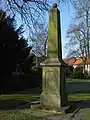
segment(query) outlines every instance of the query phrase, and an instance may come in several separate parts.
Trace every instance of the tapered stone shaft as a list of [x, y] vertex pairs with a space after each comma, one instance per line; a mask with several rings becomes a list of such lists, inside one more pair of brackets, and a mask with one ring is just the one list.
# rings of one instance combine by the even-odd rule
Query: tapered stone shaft
[[57, 4], [53, 4], [52, 9], [51, 7], [49, 18], [48, 33], [48, 51], [47, 49], [48, 53], [47, 51], [47, 57], [50, 58], [58, 58], [59, 56], [59, 59], [62, 59], [61, 42], [61, 35], [60, 20], [60, 12], [57, 7]]

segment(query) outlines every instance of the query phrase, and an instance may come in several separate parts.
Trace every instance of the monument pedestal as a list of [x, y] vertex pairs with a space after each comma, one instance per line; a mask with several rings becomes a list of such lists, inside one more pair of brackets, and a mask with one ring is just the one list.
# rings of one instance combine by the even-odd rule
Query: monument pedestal
[[42, 85], [43, 92], [42, 92], [40, 97], [40, 101], [43, 106], [49, 106], [55, 108], [59, 108], [65, 105], [66, 105], [67, 101], [66, 88], [66, 80], [65, 82], [66, 71], [65, 67], [67, 67], [62, 63], [64, 62], [61, 62], [57, 59], [59, 58], [52, 58], [50, 59], [51, 58], [47, 59], [41, 64], [43, 72], [42, 77], [43, 78]]

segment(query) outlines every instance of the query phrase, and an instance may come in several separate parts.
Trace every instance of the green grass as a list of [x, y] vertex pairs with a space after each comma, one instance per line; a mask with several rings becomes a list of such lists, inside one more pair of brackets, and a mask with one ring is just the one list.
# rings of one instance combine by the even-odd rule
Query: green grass
[[62, 113], [53, 113], [45, 111], [44, 111], [37, 109], [32, 110], [30, 109], [22, 109], [18, 110], [14, 110], [4, 111], [0, 111], [0, 120], [42, 120], [48, 116], [58, 116], [56, 115], [61, 116]]
[[[41, 111], [34, 111], [36, 110], [32, 111], [31, 109], [19, 109], [17, 110], [0, 110], [0, 120], [42, 120], [45, 115], [45, 112], [41, 113], [39, 112]], [[0, 95], [0, 107], [2, 106], [7, 107], [11, 105], [11, 106], [16, 105], [23, 102], [27, 102], [41, 98], [40, 97], [40, 95], [38, 94], [10, 94], [6, 95]], [[90, 94], [88, 93], [72, 93], [68, 94], [68, 101], [73, 101], [86, 100], [90, 100]]]
[[84, 118], [83, 116], [84, 120], [90, 120], [90, 108], [89, 108], [85, 109], [85, 110], [83, 114]]
[[4, 94], [0, 95], [0, 100], [11, 100], [9, 99], [19, 100], [28, 101], [26, 102], [30, 101], [35, 100], [40, 98], [40, 95], [38, 94], [9, 94], [5, 95], [7, 94]]
[[[72, 93], [68, 95], [68, 98], [69, 102], [76, 101], [80, 101], [85, 100], [86, 101], [90, 101], [90, 93]], [[83, 120], [90, 120], [90, 108], [86, 108], [84, 109], [83, 107], [83, 111], [82, 116]], [[87, 107], [88, 107], [88, 106], [87, 105]]]
[[41, 97], [40, 96], [39, 94], [10, 94], [6, 95], [0, 95], [0, 120], [42, 120], [42, 117], [39, 117], [38, 115], [38, 117], [34, 115], [31, 115], [30, 112], [26, 112], [24, 111], [29, 111], [28, 109], [24, 109], [20, 110], [19, 109], [17, 110], [10, 110], [10, 108], [11, 108], [15, 109], [13, 108], [16, 107], [21, 104], [23, 103], [32, 101], [37, 100]]
[[[25, 110], [17, 110], [13, 111], [15, 110], [9, 111], [0, 111], [0, 120], [42, 120], [42, 117], [37, 116], [29, 114], [31, 113], [29, 112], [25, 112], [30, 110], [27, 109]], [[34, 114], [35, 114], [35, 113], [34, 112]]]
[[90, 79], [78, 79], [68, 78], [67, 77], [66, 82], [72, 82], [73, 83], [74, 82], [76, 83], [81, 82], [79, 83], [84, 82], [90, 82]]
[[[0, 114], [0, 120], [42, 120], [44, 116], [44, 112], [41, 116], [41, 113], [37, 111], [32, 112], [31, 109], [23, 109], [19, 110], [21, 109], [15, 110], [6, 110], [6, 108], [11, 107], [9, 106], [14, 107], [24, 102], [29, 102], [35, 100], [40, 99], [40, 95], [38, 94], [8, 94], [6, 95], [0, 95], [0, 109], [1, 107]], [[89, 92], [85, 93], [84, 92], [82, 93], [72, 93], [68, 94], [68, 101], [73, 101], [86, 100], [90, 100], [90, 94]], [[5, 108], [5, 110], [2, 110], [2, 108]]]
[[37, 100], [41, 97], [40, 96], [39, 94], [9, 94], [7, 95], [0, 95], [0, 109], [6, 109], [13, 108], [24, 103], [32, 101]]
[[[19, 109], [15, 110], [5, 109], [4, 110], [0, 109], [0, 120], [41, 120], [45, 117], [48, 116], [57, 115], [56, 113], [50, 113], [46, 111], [43, 111], [39, 109], [33, 109], [27, 108], [25, 109]], [[27, 102], [41, 98], [40, 97], [40, 95], [38, 94], [11, 94], [13, 95], [8, 94], [10, 95], [0, 95], [0, 108], [4, 107], [6, 108], [10, 106], [13, 106], [18, 105], [18, 104], [23, 102]]]
[[73, 101], [86, 100], [90, 100], [90, 93], [70, 93], [72, 94], [68, 94], [68, 99], [69, 101]]

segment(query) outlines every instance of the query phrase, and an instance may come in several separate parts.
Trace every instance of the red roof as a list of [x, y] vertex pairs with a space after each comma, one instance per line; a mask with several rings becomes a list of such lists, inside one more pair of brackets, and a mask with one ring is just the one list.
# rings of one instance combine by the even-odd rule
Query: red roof
[[[83, 64], [83, 59], [81, 58], [65, 58], [67, 59], [63, 59], [65, 63], [67, 63], [69, 65], [78, 65]], [[84, 61], [87, 63], [85, 64], [90, 64], [90, 59], [88, 59], [88, 57], [83, 58], [87, 61]]]
[[73, 65], [76, 60], [76, 58], [68, 58], [64, 59], [64, 62], [68, 64], [69, 65]]
[[80, 59], [76, 59], [76, 62], [75, 60], [74, 65], [79, 65], [83, 63], [83, 62], [82, 58], [78, 58]]

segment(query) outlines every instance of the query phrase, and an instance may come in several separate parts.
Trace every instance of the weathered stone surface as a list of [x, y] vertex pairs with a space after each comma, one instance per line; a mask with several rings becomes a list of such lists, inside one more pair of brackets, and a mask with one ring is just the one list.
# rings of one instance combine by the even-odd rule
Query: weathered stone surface
[[60, 81], [59, 83], [60, 77], [60, 68], [58, 67], [43, 67], [43, 79], [44, 77], [43, 82], [43, 88], [44, 92], [48, 93], [52, 93], [56, 94], [57, 92], [57, 88], [59, 92], [60, 85]]
[[66, 104], [67, 100], [66, 98], [67, 98], [66, 92], [65, 79], [65, 70], [62, 66], [61, 68], [59, 64], [58, 66], [54, 65], [56, 66], [43, 67], [43, 85], [42, 87], [43, 91], [41, 95], [41, 104], [54, 107], [59, 108], [61, 107], [59, 106], [62, 106]]
[[46, 60], [42, 63], [41, 64], [43, 72], [42, 73], [42, 79], [43, 77], [42, 83], [42, 87], [43, 91], [40, 97], [40, 101], [43, 106], [46, 106], [54, 108], [59, 108], [67, 103], [66, 86], [65, 78], [66, 74], [66, 64], [63, 62], [62, 57], [61, 42], [60, 19], [60, 13], [58, 9], [56, 4], [54, 4], [51, 9], [50, 12], [49, 20], [49, 24], [48, 29], [49, 27], [48, 34], [48, 43], [47, 56]]
[[59, 58], [57, 57], [62, 58], [61, 43], [61, 39], [60, 41], [61, 37], [61, 33], [60, 29], [61, 31], [60, 26], [60, 13], [58, 9], [57, 10], [57, 6], [58, 5], [54, 4], [50, 11], [49, 18], [48, 33], [48, 44], [47, 57], [50, 58]]

